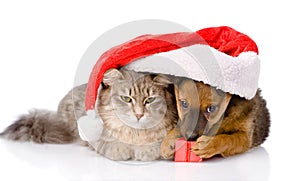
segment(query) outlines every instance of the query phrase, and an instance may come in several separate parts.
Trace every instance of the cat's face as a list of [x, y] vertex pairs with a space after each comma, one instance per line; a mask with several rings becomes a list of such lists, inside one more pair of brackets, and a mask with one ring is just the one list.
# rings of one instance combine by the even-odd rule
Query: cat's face
[[160, 75], [155, 76], [147, 75], [130, 71], [125, 71], [121, 72], [115, 69], [113, 69], [108, 71], [104, 77], [103, 82], [105, 86], [109, 88], [110, 92], [110, 102], [115, 116], [121, 120], [123, 124], [136, 129], [148, 129], [153, 127], [159, 124], [164, 119], [167, 109], [167, 105], [165, 95], [165, 90], [171, 82], [164, 76]]

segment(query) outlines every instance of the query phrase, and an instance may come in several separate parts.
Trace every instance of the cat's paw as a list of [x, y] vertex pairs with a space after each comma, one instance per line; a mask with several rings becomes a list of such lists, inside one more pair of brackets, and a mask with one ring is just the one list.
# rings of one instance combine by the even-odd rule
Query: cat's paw
[[135, 150], [134, 157], [135, 160], [144, 161], [149, 161], [158, 160], [160, 157], [160, 151], [159, 144], [155, 144], [157, 145], [138, 146]]
[[163, 159], [172, 159], [174, 157], [175, 149], [175, 143], [176, 139], [165, 139], [162, 143], [160, 149], [160, 154]]
[[202, 136], [197, 139], [196, 143], [192, 146], [192, 150], [194, 153], [202, 158], [209, 158], [213, 156], [221, 153], [221, 150], [218, 148], [220, 147], [218, 141], [218, 137], [211, 137], [202, 135]]
[[119, 161], [123, 161], [127, 160], [132, 159], [132, 150], [126, 145], [122, 143], [109, 143], [111, 144], [107, 144], [105, 149], [104, 150], [102, 154], [106, 157], [112, 160]]

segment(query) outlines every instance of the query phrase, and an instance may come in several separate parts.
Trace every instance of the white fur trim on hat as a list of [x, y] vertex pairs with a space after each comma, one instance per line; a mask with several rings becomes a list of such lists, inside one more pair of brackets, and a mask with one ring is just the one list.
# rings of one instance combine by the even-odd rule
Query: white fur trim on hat
[[217, 50], [207, 45], [196, 44], [191, 46], [152, 55], [132, 62], [123, 68], [140, 72], [146, 72], [166, 74], [183, 77], [191, 78], [197, 81], [201, 81], [229, 93], [238, 95], [247, 99], [251, 99], [255, 96], [258, 86], [258, 82], [260, 66], [260, 62], [256, 52], [241, 52], [238, 57], [233, 57]]

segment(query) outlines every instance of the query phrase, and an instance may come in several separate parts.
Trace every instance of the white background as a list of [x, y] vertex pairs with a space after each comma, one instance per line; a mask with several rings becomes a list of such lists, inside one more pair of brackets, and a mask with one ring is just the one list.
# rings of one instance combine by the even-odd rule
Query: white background
[[298, 170], [299, 154], [299, 103], [299, 38], [300, 27], [297, 19], [300, 15], [296, 1], [219, 1], [171, 1], [153, 0], [148, 2], [140, 1], [54, 1], [0, 1], [0, 81], [1, 85], [0, 100], [0, 132], [22, 113], [26, 113], [31, 108], [44, 108], [55, 110], [58, 102], [66, 92], [72, 88], [77, 67], [81, 57], [91, 43], [102, 34], [108, 30], [126, 22], [142, 19], [163, 19], [179, 23], [193, 30], [197, 30], [205, 27], [225, 25], [230, 26], [248, 35], [256, 41], [260, 51], [261, 67], [259, 86], [263, 91], [263, 96], [267, 100], [271, 115], [272, 123], [270, 136], [263, 146], [249, 153], [230, 159], [213, 160], [209, 163], [179, 165], [168, 162], [159, 162], [148, 165], [130, 165], [114, 163], [106, 159], [100, 158], [86, 148], [73, 145], [37, 145], [29, 143], [21, 144], [0, 140], [0, 180], [86, 180], [135, 179], [139, 180], [146, 179], [151, 180], [156, 178], [178, 180], [196, 180], [200, 178], [214, 180], [226, 179], [233, 180], [299, 180]]

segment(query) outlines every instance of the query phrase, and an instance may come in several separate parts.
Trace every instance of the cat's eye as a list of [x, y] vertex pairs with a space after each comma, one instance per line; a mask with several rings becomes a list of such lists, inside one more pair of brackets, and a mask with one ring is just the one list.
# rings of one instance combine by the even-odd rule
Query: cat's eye
[[207, 107], [207, 111], [208, 113], [212, 113], [216, 111], [217, 107], [215, 105], [211, 105]]
[[121, 98], [124, 102], [129, 103], [133, 102], [132, 101], [132, 98], [131, 98], [127, 96], [121, 96]]
[[189, 105], [189, 103], [185, 100], [180, 100], [181, 107], [184, 109], [188, 109]]
[[149, 97], [145, 100], [145, 104], [147, 104], [152, 103], [155, 99], [155, 97]]

